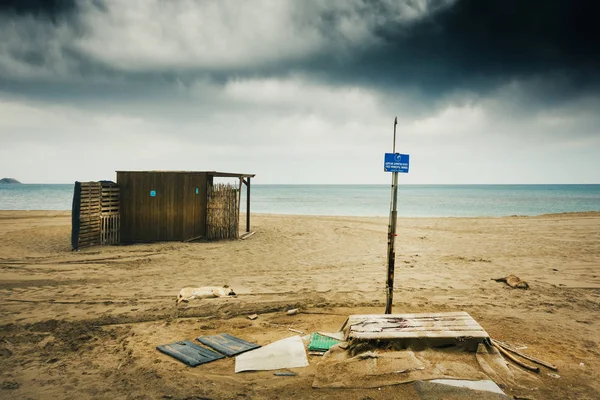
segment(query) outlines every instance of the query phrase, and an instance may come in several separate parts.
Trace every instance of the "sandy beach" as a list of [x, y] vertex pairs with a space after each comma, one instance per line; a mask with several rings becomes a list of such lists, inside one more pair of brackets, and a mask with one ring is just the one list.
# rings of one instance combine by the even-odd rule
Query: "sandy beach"
[[[245, 240], [204, 243], [163, 243], [88, 248], [74, 253], [70, 248], [70, 213], [49, 211], [0, 211], [0, 398], [49, 399], [120, 398], [227, 399], [235, 398], [362, 399], [416, 398], [411, 385], [355, 390], [311, 389], [317, 357], [310, 358], [310, 366], [298, 371], [298, 377], [274, 377], [272, 372], [233, 374], [233, 358], [191, 369], [155, 350], [157, 345], [213, 333], [228, 332], [263, 345], [293, 335], [289, 327], [306, 332], [337, 330], [349, 314], [382, 313], [385, 297], [387, 218], [253, 215], [255, 235]], [[535, 399], [600, 399], [600, 213], [575, 213], [524, 217], [482, 218], [399, 218], [398, 226], [394, 312], [467, 311], [495, 338], [526, 347], [528, 353], [558, 365], [560, 378], [551, 377], [544, 370], [539, 376], [539, 388], [530, 394]], [[181, 287], [214, 285], [230, 285], [239, 296], [235, 298], [195, 300], [176, 308], [175, 299]], [[530, 290], [517, 290], [491, 279], [514, 274], [530, 283]], [[293, 306], [307, 312], [289, 318], [284, 312]], [[252, 321], [245, 317], [255, 312], [260, 317]]]

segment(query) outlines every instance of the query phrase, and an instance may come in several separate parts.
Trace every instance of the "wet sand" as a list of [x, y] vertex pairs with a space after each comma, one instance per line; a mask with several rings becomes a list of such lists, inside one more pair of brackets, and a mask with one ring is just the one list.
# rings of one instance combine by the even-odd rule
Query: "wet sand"
[[[377, 398], [416, 398], [410, 384], [373, 390], [318, 390], [310, 388], [317, 357], [293, 379], [273, 376], [272, 372], [233, 374], [233, 360], [224, 360], [192, 369], [156, 351], [156, 345], [224, 331], [263, 344], [293, 335], [289, 327], [307, 332], [337, 330], [350, 313], [382, 313], [385, 296], [387, 218], [253, 215], [255, 235], [246, 240], [205, 243], [164, 243], [92, 248], [70, 252], [70, 212], [0, 211], [0, 398], [204, 398]], [[600, 397], [600, 338], [598, 317], [600, 309], [600, 213], [577, 213], [524, 217], [486, 218], [399, 218], [394, 312], [468, 311], [494, 338], [526, 346], [529, 353], [558, 365], [561, 378], [552, 378], [542, 371], [539, 388], [531, 397], [539, 399], [592, 399]], [[174, 301], [181, 287], [227, 284], [234, 288], [238, 298], [195, 300], [177, 309]], [[531, 290], [517, 290], [491, 280], [513, 273], [530, 284]], [[284, 315], [290, 306], [318, 314]], [[252, 322], [244, 316], [255, 312], [261, 315]]]

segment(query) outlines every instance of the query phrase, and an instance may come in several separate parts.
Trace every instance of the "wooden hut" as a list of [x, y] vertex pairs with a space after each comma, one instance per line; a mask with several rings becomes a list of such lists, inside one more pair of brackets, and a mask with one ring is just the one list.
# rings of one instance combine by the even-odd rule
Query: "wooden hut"
[[[73, 236], [72, 241], [74, 250], [87, 245], [166, 241], [187, 241], [199, 238], [218, 239], [238, 237], [242, 186], [246, 186], [246, 231], [250, 233], [250, 185], [253, 174], [231, 173], [211, 171], [117, 171], [117, 181], [111, 185], [111, 204], [115, 203], [113, 199], [118, 198], [118, 211], [113, 206], [110, 210], [112, 222], [107, 225], [104, 207], [99, 206], [105, 203], [106, 190], [96, 182], [76, 183], [73, 207]], [[239, 185], [215, 184], [213, 178], [239, 178]], [[106, 235], [105, 225], [115, 234], [110, 241], [101, 239]], [[100, 189], [87, 190], [88, 187]]]

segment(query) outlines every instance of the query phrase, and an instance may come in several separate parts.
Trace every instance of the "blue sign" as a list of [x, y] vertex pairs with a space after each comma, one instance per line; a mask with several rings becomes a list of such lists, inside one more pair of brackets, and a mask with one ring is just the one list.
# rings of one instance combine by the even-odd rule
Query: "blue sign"
[[150, 197], [156, 197], [156, 192], [155, 190], [151, 190], [150, 193]]
[[409, 154], [389, 153], [385, 153], [384, 164], [384, 172], [392, 172], [409, 173]]

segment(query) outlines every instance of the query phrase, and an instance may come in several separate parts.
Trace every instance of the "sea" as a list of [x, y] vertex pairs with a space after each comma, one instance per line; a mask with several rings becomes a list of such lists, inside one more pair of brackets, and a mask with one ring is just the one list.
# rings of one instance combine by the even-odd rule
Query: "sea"
[[[593, 211], [600, 211], [600, 184], [575, 185], [400, 185], [398, 191], [398, 215], [406, 217], [466, 217], [522, 215], [528, 216], [553, 213]], [[389, 216], [391, 192], [391, 185], [262, 185], [253, 183], [251, 189], [251, 211], [257, 213], [308, 215], [351, 216]], [[0, 210], [70, 210], [72, 204], [73, 184], [0, 184]], [[242, 198], [242, 208], [245, 209], [245, 187]]]

